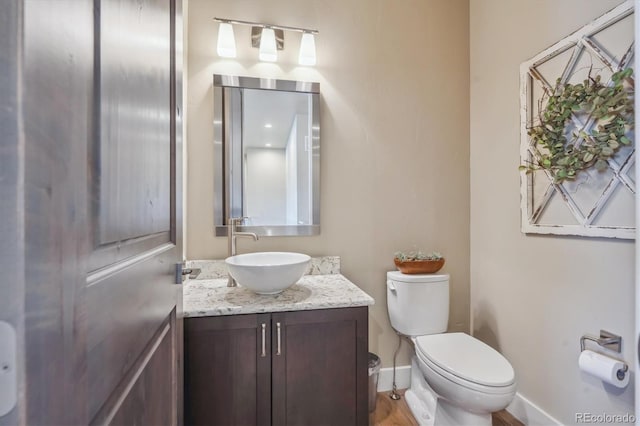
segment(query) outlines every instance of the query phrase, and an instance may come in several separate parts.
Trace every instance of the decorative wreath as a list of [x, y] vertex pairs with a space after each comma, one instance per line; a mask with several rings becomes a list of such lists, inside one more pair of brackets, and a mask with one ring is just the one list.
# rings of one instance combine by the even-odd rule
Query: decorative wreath
[[[528, 134], [540, 154], [534, 161], [519, 167], [529, 173], [535, 170], [544, 169], [550, 171], [556, 183], [575, 179], [577, 174], [592, 167], [601, 172], [608, 168], [608, 159], [615, 155], [621, 146], [629, 145], [633, 142], [626, 135], [634, 126], [634, 92], [633, 69], [627, 68], [613, 74], [608, 85], [603, 84], [600, 75], [591, 78], [591, 71], [588, 78], [579, 84], [561, 84], [558, 78], [555, 88], [548, 94], [548, 102], [539, 114], [538, 123], [528, 129]], [[598, 125], [588, 132], [584, 130], [574, 131], [570, 141], [567, 137], [567, 123], [572, 122], [573, 116], [589, 116]]]

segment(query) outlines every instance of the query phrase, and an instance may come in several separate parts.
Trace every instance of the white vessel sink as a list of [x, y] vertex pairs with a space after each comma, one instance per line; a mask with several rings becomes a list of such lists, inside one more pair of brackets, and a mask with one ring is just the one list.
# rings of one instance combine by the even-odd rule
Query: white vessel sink
[[232, 256], [225, 259], [229, 273], [239, 285], [243, 286], [259, 294], [277, 294], [296, 283], [304, 275], [310, 261], [310, 257], [304, 254], [288, 252], [259, 252]]

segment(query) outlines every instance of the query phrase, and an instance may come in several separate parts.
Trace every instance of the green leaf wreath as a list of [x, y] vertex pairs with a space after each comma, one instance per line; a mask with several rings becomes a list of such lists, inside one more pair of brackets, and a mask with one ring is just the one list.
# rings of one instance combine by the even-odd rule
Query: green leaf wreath
[[[599, 171], [608, 169], [608, 161], [621, 147], [632, 143], [631, 139], [625, 135], [634, 127], [634, 92], [633, 69], [627, 68], [613, 74], [609, 85], [602, 83], [600, 74], [592, 77], [590, 72], [588, 78], [579, 84], [560, 83], [559, 78], [554, 89], [548, 93], [548, 102], [539, 115], [537, 124], [528, 129], [528, 134], [540, 154], [534, 161], [520, 166], [520, 170], [524, 170], [528, 173], [535, 170], [544, 169], [550, 172], [556, 183], [575, 179], [577, 174], [592, 167]], [[589, 115], [598, 125], [589, 132], [582, 130], [574, 131], [570, 141], [566, 135], [566, 127], [572, 120], [572, 116]]]

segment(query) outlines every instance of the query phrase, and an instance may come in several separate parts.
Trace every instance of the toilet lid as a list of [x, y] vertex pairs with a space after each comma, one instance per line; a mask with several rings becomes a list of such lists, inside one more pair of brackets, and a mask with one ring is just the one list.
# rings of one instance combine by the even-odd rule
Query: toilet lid
[[484, 343], [464, 333], [446, 333], [416, 337], [416, 347], [418, 351], [436, 365], [452, 375], [471, 382], [488, 386], [507, 386], [514, 383], [515, 377], [513, 368], [507, 360], [498, 352]]
[[437, 282], [448, 281], [450, 277], [449, 274], [404, 274], [399, 271], [388, 271], [387, 274], [387, 279], [390, 279], [396, 281], [408, 283], [424, 283]]

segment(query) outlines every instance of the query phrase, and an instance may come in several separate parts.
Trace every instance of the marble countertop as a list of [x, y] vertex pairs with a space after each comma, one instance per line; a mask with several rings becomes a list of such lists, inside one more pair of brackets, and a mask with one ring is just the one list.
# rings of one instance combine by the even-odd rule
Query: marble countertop
[[228, 288], [226, 278], [202, 279], [189, 280], [184, 283], [183, 296], [184, 317], [215, 316], [275, 312], [355, 307], [373, 305], [375, 300], [338, 272], [330, 274], [316, 274], [303, 276], [298, 283], [276, 295], [259, 295], [241, 286]]

